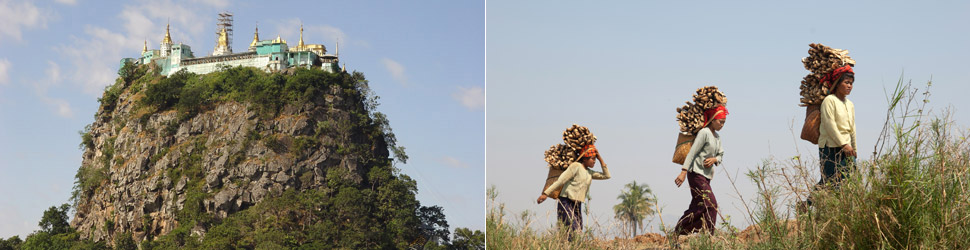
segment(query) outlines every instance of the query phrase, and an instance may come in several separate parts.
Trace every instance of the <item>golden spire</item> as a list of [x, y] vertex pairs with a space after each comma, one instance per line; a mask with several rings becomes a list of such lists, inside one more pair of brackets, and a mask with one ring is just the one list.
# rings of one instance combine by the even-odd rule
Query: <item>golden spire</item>
[[225, 28], [223, 28], [220, 33], [220, 35], [218, 39], [218, 42], [217, 47], [228, 47], [228, 37], [227, 32]]
[[303, 38], [303, 26], [301, 23], [300, 34], [300, 39], [297, 47], [298, 49], [302, 49], [305, 46]]
[[273, 40], [273, 43], [286, 43], [286, 41], [282, 39], [281, 38], [279, 34], [275, 40]]
[[164, 38], [163, 39], [162, 43], [165, 44], [171, 44], [173, 43], [171, 38], [170, 35], [169, 28], [169, 24], [167, 24], [166, 27], [166, 33]]
[[259, 40], [258, 33], [258, 27], [257, 25], [255, 32], [254, 31], [254, 36], [253, 40], [250, 45], [250, 47], [255, 47]]
[[143, 53], [147, 52], [147, 40], [144, 41], [144, 46], [142, 52]]

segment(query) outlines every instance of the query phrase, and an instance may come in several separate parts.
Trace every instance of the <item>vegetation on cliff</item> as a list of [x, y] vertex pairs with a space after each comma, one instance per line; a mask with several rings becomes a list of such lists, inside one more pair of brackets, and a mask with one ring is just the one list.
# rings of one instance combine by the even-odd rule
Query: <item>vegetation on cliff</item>
[[[228, 67], [214, 73], [199, 75], [182, 71], [168, 77], [159, 75], [148, 67], [126, 64], [120, 70], [116, 83], [106, 88], [94, 123], [80, 132], [85, 158], [77, 173], [71, 204], [51, 208], [51, 219], [46, 214], [41, 223], [55, 225], [33, 233], [22, 242], [18, 238], [0, 242], [23, 249], [50, 248], [106, 249], [109, 245], [117, 249], [236, 249], [329, 249], [336, 248], [359, 249], [415, 248], [432, 249], [484, 249], [484, 233], [460, 228], [452, 238], [442, 208], [438, 206], [423, 206], [415, 197], [417, 190], [416, 182], [395, 168], [392, 161], [407, 162], [404, 148], [399, 146], [385, 116], [376, 110], [378, 97], [371, 92], [363, 73], [330, 73], [317, 69], [297, 69], [284, 72], [267, 73], [254, 68]], [[212, 126], [240, 126], [226, 134], [242, 133], [237, 140], [211, 131]], [[238, 124], [220, 125], [222, 117], [233, 115], [246, 118]], [[67, 212], [73, 207], [78, 214], [67, 228]]]

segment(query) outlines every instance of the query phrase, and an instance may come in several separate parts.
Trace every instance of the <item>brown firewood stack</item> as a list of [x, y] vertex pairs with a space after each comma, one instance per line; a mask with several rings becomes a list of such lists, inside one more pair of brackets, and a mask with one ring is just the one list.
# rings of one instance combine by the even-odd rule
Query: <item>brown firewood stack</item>
[[802, 59], [803, 66], [811, 72], [802, 79], [800, 87], [800, 97], [801, 106], [815, 105], [820, 104], [827, 94], [827, 90], [821, 81], [824, 76], [836, 68], [846, 65], [854, 66], [855, 62], [848, 54], [849, 50], [836, 49], [817, 43], [811, 43], [808, 52], [809, 56]]
[[571, 162], [578, 158], [577, 151], [572, 150], [570, 147], [564, 144], [558, 144], [551, 146], [549, 150], [545, 151], [544, 156], [545, 156], [545, 160], [548, 164], [550, 168], [565, 170]]
[[693, 135], [704, 127], [704, 121], [703, 112], [708, 109], [727, 104], [727, 99], [723, 92], [719, 91], [716, 86], [707, 86], [699, 88], [693, 96], [692, 101], [687, 101], [685, 105], [676, 109], [678, 113], [676, 117], [682, 133]]
[[572, 149], [577, 152], [581, 151], [584, 146], [594, 144], [597, 139], [589, 130], [587, 127], [574, 124], [572, 126], [566, 129], [563, 133], [563, 139], [566, 145]]
[[544, 160], [548, 163], [550, 168], [565, 170], [569, 164], [578, 160], [582, 149], [584, 146], [594, 144], [597, 139], [589, 130], [587, 127], [574, 124], [563, 132], [563, 138], [564, 144], [558, 144], [551, 146], [548, 150], [544, 152]]

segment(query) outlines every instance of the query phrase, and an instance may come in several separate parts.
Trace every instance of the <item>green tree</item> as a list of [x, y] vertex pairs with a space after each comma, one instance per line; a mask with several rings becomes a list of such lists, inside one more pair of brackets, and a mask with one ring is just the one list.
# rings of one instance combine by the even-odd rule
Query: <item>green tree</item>
[[114, 250], [133, 250], [137, 249], [137, 245], [133, 239], [131, 232], [126, 232], [122, 234], [116, 235], [114, 242], [115, 243]]
[[654, 195], [647, 184], [639, 185], [634, 181], [625, 185], [625, 188], [617, 198], [621, 202], [613, 207], [615, 214], [615, 218], [620, 220], [630, 226], [631, 237], [635, 236], [637, 232], [637, 228], [642, 227], [642, 221], [647, 216], [655, 213], [652, 206], [656, 198], [650, 198]]
[[16, 250], [21, 249], [21, 244], [24, 242], [19, 238], [20, 237], [15, 235], [5, 240], [1, 238], [0, 239], [0, 250]]
[[485, 249], [485, 236], [483, 232], [479, 230], [472, 231], [467, 228], [456, 228], [454, 236], [451, 247], [453, 249], [459, 250], [472, 249], [481, 250]]
[[64, 204], [58, 207], [53, 206], [44, 212], [43, 216], [38, 224], [42, 228], [27, 236], [25, 240], [20, 244], [20, 249], [28, 250], [39, 249], [109, 249], [104, 242], [96, 242], [89, 240], [81, 240], [78, 233], [68, 223], [68, 212], [71, 208], [69, 204]]
[[422, 235], [427, 241], [436, 243], [440, 245], [444, 245], [448, 244], [449, 234], [449, 226], [443, 213], [443, 208], [439, 206], [429, 206], [431, 207], [421, 206], [417, 212], [418, 216], [421, 221], [421, 229]]
[[70, 209], [70, 205], [65, 203], [58, 207], [53, 206], [46, 210], [41, 220], [38, 224], [41, 228], [41, 230], [48, 233], [53, 235], [56, 234], [68, 233], [68, 232], [72, 231], [68, 222], [68, 216], [67, 214]]
[[171, 76], [164, 78], [157, 83], [148, 85], [147, 89], [145, 91], [145, 96], [139, 101], [144, 105], [154, 105], [159, 111], [166, 110], [179, 102], [182, 89], [189, 78], [196, 75], [184, 70], [180, 70]]

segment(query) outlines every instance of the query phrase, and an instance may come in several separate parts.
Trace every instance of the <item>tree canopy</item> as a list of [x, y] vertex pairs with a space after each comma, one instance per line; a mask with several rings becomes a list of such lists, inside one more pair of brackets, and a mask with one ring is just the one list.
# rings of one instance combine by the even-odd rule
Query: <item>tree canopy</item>
[[634, 181], [625, 185], [622, 193], [617, 198], [621, 202], [613, 207], [616, 219], [619, 219], [630, 227], [631, 238], [636, 236], [637, 229], [642, 227], [642, 222], [646, 217], [655, 213], [653, 206], [655, 202], [652, 192], [647, 184], [639, 185]]

